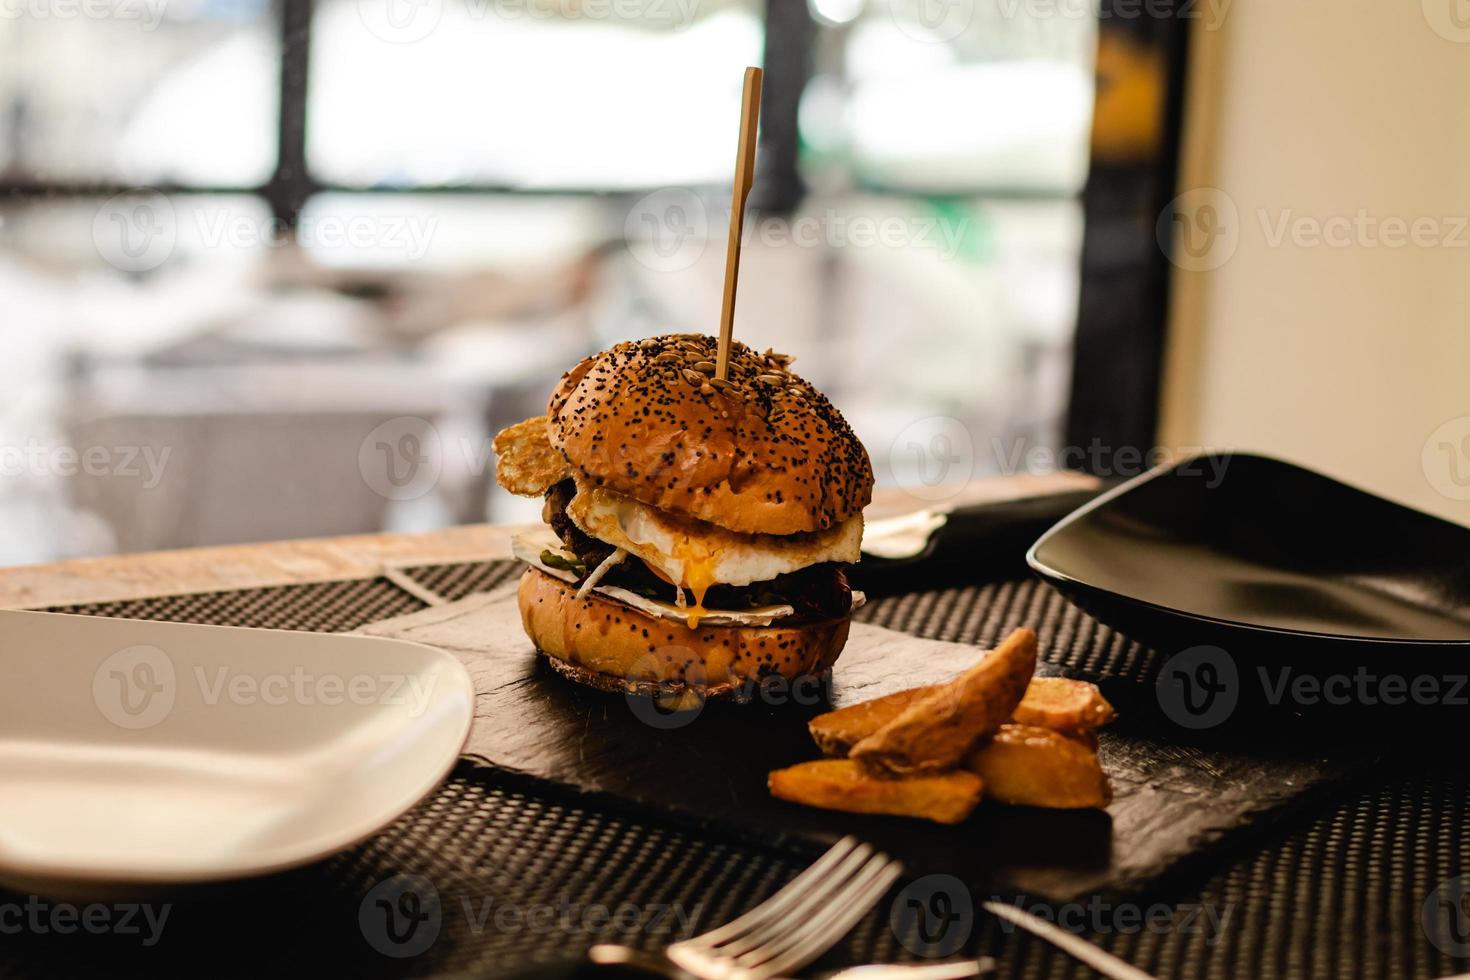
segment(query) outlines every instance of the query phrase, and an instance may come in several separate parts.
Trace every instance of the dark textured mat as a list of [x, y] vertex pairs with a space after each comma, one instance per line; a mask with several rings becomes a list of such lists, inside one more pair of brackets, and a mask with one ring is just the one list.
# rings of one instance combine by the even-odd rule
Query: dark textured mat
[[[554, 788], [466, 763], [433, 797], [374, 839], [339, 858], [292, 874], [175, 904], [156, 945], [144, 946], [141, 936], [21, 930], [0, 941], [0, 973], [19, 976], [331, 974], [385, 976], [483, 976], [562, 961], [597, 940], [654, 946], [667, 942], [692, 915], [700, 929], [769, 894], [798, 869], [790, 854], [704, 833], [611, 803], [594, 809]], [[1171, 893], [1118, 907], [1082, 902], [1055, 910], [1064, 925], [1160, 977], [1434, 977], [1470, 969], [1470, 961], [1447, 955], [1470, 953], [1470, 873], [1470, 779], [1463, 766], [1397, 766], [1384, 778], [1274, 828], [1262, 845], [1204, 878], [1176, 882]], [[1078, 673], [1149, 678], [1152, 656], [1090, 621], [1034, 582], [1013, 581], [876, 599], [861, 614], [870, 621], [943, 638], [988, 642], [1019, 622], [1043, 623], [1054, 662]], [[341, 630], [422, 605], [385, 580], [290, 587], [69, 608], [68, 612], [287, 628]], [[952, 895], [948, 925], [930, 920], [931, 937], [966, 939], [962, 948], [996, 954], [1004, 977], [1093, 976], [1044, 944], [1004, 929], [983, 912], [967, 920], [963, 895]], [[919, 892], [890, 896], [828, 960], [832, 963], [912, 958], [903, 941], [921, 949], [912, 915], [895, 930], [889, 912], [943, 885], [929, 880]], [[454, 598], [514, 575], [509, 562], [413, 569], [414, 579]], [[389, 909], [419, 909], [421, 930], [397, 921], [399, 945], [387, 931]], [[418, 904], [385, 902], [401, 873]], [[24, 909], [26, 897], [0, 895], [0, 928], [8, 905]], [[436, 922], [437, 936], [417, 952]]]
[[403, 570], [410, 578], [448, 600], [456, 601], [476, 592], [487, 591], [518, 576], [526, 566], [514, 561], [464, 563], [411, 567]]
[[284, 629], [323, 632], [345, 632], [371, 622], [413, 612], [426, 604], [383, 579], [360, 580], [280, 586], [259, 589], [200, 593], [84, 605], [50, 607], [50, 612], [273, 629]]

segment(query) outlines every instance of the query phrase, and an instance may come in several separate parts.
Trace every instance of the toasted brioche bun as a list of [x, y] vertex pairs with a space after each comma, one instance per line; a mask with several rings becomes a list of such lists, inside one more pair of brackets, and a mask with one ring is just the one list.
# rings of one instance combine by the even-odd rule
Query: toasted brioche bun
[[694, 630], [671, 620], [653, 617], [594, 592], [581, 600], [576, 599], [576, 587], [532, 568], [523, 573], [517, 594], [524, 628], [537, 648], [559, 672], [579, 682], [605, 691], [634, 693], [687, 688], [712, 698], [728, 697], [774, 673], [789, 679], [820, 674], [831, 668], [847, 640], [849, 617], [795, 626], [705, 626]]
[[718, 351], [715, 339], [698, 335], [670, 335], [621, 344], [584, 360], [562, 378], [548, 405], [548, 436], [586, 484], [613, 490], [660, 509], [697, 518], [737, 532], [784, 535], [830, 528], [859, 513], [871, 498], [873, 475], [868, 455], [840, 413], [811, 384], [789, 371], [782, 355], [760, 355], [739, 342], [732, 343], [727, 383], [714, 383], [710, 376]]

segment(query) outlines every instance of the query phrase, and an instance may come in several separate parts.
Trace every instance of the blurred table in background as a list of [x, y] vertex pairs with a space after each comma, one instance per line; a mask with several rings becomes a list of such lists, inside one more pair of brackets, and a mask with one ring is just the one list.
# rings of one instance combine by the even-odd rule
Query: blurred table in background
[[[521, 526], [477, 524], [420, 533], [385, 533], [333, 538], [320, 538], [93, 558], [0, 569], [0, 607], [23, 608], [102, 602], [151, 596], [362, 578], [377, 575], [386, 567], [497, 560], [510, 557], [510, 537]], [[1066, 472], [1046, 475], [1024, 474], [978, 480], [957, 488], [943, 503], [957, 505], [1015, 499], [1096, 486], [1094, 478]], [[938, 503], [895, 489], [878, 491], [866, 514], [877, 518], [933, 507]]]

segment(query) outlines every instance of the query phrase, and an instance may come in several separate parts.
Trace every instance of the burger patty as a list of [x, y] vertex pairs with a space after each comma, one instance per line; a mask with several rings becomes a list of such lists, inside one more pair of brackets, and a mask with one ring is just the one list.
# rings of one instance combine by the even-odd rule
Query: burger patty
[[[795, 613], [777, 622], [788, 623], [845, 617], [852, 609], [851, 589], [840, 564], [827, 562], [809, 566], [773, 579], [744, 586], [715, 585], [709, 588], [705, 598], [706, 608], [738, 610], [777, 605], [790, 605]], [[589, 536], [574, 524], [567, 514], [567, 506], [576, 492], [575, 483], [568, 478], [547, 490], [543, 516], [566, 548], [577, 556], [589, 573], [616, 550], [613, 546]], [[601, 581], [653, 598], [669, 601], [671, 585], [651, 570], [642, 560], [623, 561], [609, 570]]]
[[567, 507], [576, 492], [576, 486], [574, 480], [566, 479], [552, 486], [546, 493], [543, 517], [567, 549], [575, 554], [589, 570], [593, 569], [614, 552], [613, 547], [586, 534], [572, 522], [567, 513]]

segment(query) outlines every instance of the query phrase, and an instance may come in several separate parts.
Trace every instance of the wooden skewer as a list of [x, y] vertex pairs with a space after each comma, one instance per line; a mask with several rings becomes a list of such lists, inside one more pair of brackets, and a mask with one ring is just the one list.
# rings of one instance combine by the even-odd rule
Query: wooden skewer
[[741, 115], [729, 227], [716, 372], [717, 379], [727, 380], [735, 304], [745, 204], [753, 182], [757, 133], [763, 73], [760, 67], [747, 67], [744, 76]]

